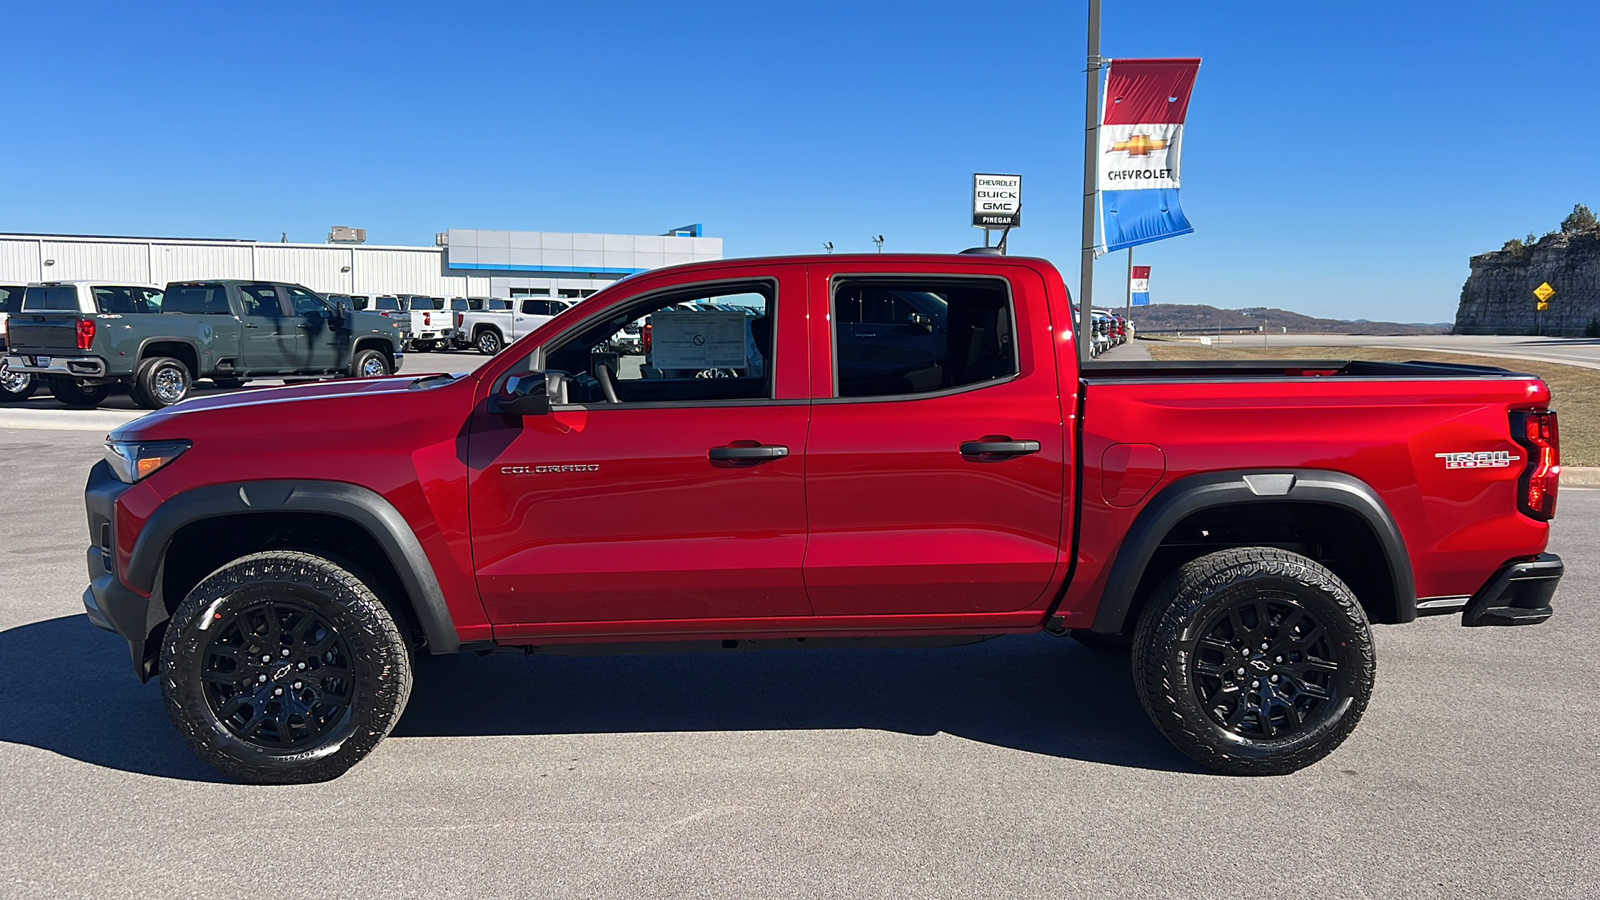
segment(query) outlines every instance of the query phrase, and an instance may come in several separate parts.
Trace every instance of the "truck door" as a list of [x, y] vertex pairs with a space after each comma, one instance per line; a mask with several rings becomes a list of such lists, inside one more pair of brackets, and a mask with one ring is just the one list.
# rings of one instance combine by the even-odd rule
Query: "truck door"
[[285, 287], [294, 321], [294, 330], [284, 332], [286, 347], [297, 367], [326, 370], [346, 368], [352, 356], [351, 337], [348, 328], [336, 326], [331, 308], [321, 297], [299, 286], [290, 285]]
[[[813, 343], [837, 349], [837, 361], [815, 376], [813, 419], [807, 448], [809, 539], [804, 571], [809, 597], [818, 616], [1007, 612], [1038, 605], [1065, 555], [1060, 551], [1066, 493], [1064, 430], [1042, 278], [1018, 267], [992, 277], [945, 276], [889, 277], [841, 272], [812, 280]], [[871, 339], [859, 334], [868, 319], [901, 318], [907, 322], [870, 322]]]
[[270, 284], [248, 284], [237, 286], [240, 305], [241, 336], [240, 345], [241, 369], [256, 372], [275, 372], [292, 368], [294, 363], [284, 355], [282, 338], [286, 330], [295, 331], [295, 321], [288, 316], [282, 286]]
[[[798, 266], [735, 282], [696, 284], [682, 275], [657, 277], [641, 285], [641, 295], [552, 339], [539, 358], [545, 371], [567, 373], [567, 398], [546, 415], [508, 420], [481, 407], [470, 434], [470, 510], [478, 584], [498, 637], [540, 632], [541, 623], [614, 623], [619, 621], [680, 620], [679, 631], [718, 630], [714, 620], [810, 616], [800, 569], [805, 545], [804, 446], [808, 417], [804, 285]], [[757, 353], [776, 359], [756, 378], [645, 378], [637, 358], [592, 351], [629, 323], [665, 303], [715, 297], [756, 311]], [[696, 353], [745, 353], [745, 328], [705, 336]], [[597, 626], [564, 626], [562, 633], [576, 633]], [[774, 354], [773, 323], [780, 339]]]

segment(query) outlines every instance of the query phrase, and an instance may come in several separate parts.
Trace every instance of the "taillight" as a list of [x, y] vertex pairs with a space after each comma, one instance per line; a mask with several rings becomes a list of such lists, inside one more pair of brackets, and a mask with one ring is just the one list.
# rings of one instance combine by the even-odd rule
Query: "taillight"
[[1524, 472], [1519, 480], [1519, 507], [1524, 514], [1542, 521], [1552, 519], [1556, 511], [1560, 466], [1559, 436], [1556, 412], [1548, 410], [1531, 410], [1512, 413], [1512, 438], [1527, 451], [1528, 457]]
[[652, 347], [652, 326], [649, 322], [642, 326], [641, 347], [642, 353], [648, 357], [651, 353]]
[[431, 313], [425, 312], [424, 317], [424, 325], [431, 325]]
[[96, 322], [92, 319], [80, 319], [76, 324], [77, 349], [85, 351], [91, 349], [96, 332]]

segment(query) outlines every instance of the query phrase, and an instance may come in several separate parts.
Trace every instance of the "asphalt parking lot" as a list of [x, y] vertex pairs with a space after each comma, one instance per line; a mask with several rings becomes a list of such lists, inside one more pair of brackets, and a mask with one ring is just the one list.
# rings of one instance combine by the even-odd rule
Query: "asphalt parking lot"
[[393, 737], [347, 776], [327, 785], [266, 788], [224, 784], [188, 752], [165, 718], [157, 686], [133, 678], [124, 645], [81, 615], [86, 531], [79, 494], [86, 469], [100, 454], [98, 433], [0, 427], [5, 572], [0, 599], [0, 895], [22, 897], [444, 896], [1171, 897], [1592, 897], [1600, 895], [1600, 780], [1595, 770], [1600, 714], [1595, 688], [1600, 491], [1565, 491], [1552, 546], [1569, 564], [1554, 620], [1539, 628], [1463, 630], [1450, 617], [1379, 629], [1379, 687], [1355, 736], [1320, 765], [1285, 778], [1237, 779], [1204, 774], [1169, 746], [1141, 712], [1122, 659], [1041, 635], [944, 650], [832, 650], [623, 657], [453, 657], [422, 660], [410, 707]]

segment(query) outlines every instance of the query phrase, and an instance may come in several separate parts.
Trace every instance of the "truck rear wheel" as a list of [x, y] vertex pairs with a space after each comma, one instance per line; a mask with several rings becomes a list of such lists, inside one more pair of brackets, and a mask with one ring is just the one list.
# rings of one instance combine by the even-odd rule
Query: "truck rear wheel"
[[73, 378], [65, 376], [48, 376], [48, 387], [53, 397], [65, 405], [75, 408], [93, 408], [98, 406], [110, 395], [112, 388], [106, 384], [85, 384]]
[[26, 399], [33, 394], [37, 386], [34, 378], [31, 374], [24, 372], [12, 372], [6, 365], [2, 356], [0, 358], [0, 402], [18, 402]]
[[1149, 716], [1180, 751], [1208, 768], [1231, 775], [1286, 774], [1326, 757], [1354, 730], [1370, 698], [1376, 671], [1372, 634], [1364, 612], [1350, 589], [1334, 573], [1307, 557], [1279, 549], [1258, 547], [1222, 550], [1188, 562], [1159, 586], [1143, 612], [1134, 641], [1133, 673], [1138, 694]]
[[137, 405], [150, 409], [159, 409], [173, 405], [187, 398], [192, 386], [192, 377], [187, 367], [179, 360], [168, 357], [153, 357], [140, 362], [133, 381], [130, 385], [129, 392]]
[[474, 342], [479, 352], [484, 355], [491, 356], [497, 355], [503, 347], [503, 343], [500, 333], [492, 328], [482, 328], [477, 334]]
[[161, 687], [170, 718], [194, 752], [229, 776], [251, 783], [310, 783], [336, 778], [373, 750], [390, 733], [409, 699], [412, 669], [408, 649], [391, 615], [369, 587], [349, 571], [324, 558], [301, 552], [278, 551], [245, 555], [208, 576], [182, 601], [168, 626], [161, 650]]

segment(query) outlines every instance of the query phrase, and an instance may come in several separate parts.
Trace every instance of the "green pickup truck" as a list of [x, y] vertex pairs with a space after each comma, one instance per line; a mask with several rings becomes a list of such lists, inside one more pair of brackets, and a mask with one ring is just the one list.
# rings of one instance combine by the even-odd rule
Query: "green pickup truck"
[[20, 310], [9, 318], [5, 366], [10, 373], [30, 373], [45, 380], [54, 396], [69, 407], [96, 407], [120, 384], [142, 408], [161, 408], [184, 400], [196, 380], [208, 378], [222, 387], [238, 387], [251, 378], [350, 376], [363, 377], [388, 375], [401, 369], [408, 322], [331, 304], [301, 285], [263, 281], [211, 280], [172, 283], [153, 298], [148, 291], [127, 311], [75, 281], [28, 284]]

